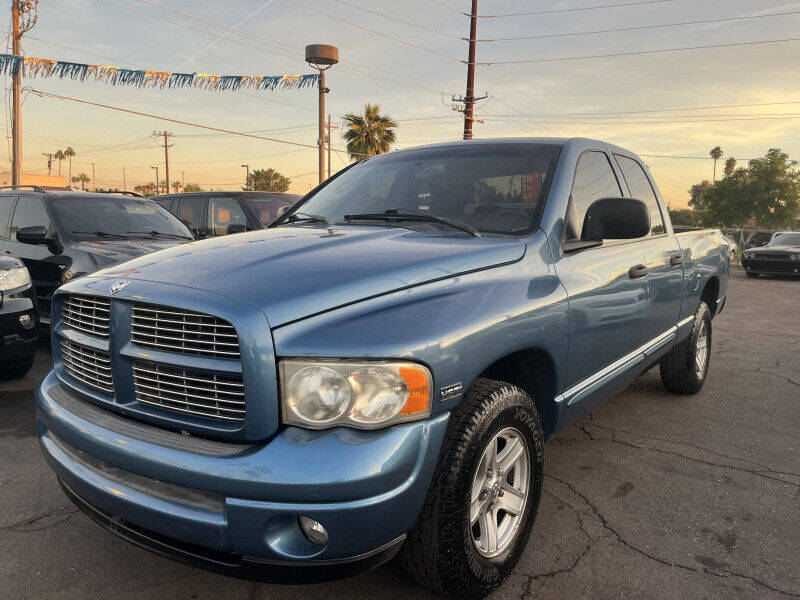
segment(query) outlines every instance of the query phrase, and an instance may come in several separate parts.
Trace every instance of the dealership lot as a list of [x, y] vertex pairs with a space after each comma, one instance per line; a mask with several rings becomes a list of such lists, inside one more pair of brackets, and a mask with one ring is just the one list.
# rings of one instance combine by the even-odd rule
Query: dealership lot
[[[739, 268], [732, 274], [726, 309], [715, 322], [711, 370], [704, 390], [695, 397], [673, 396], [662, 389], [656, 368], [623, 393], [550, 441], [546, 447], [545, 493], [529, 546], [513, 576], [493, 598], [800, 598], [800, 359], [800, 280], [746, 279]], [[118, 598], [304, 598], [428, 598], [432, 595], [413, 586], [393, 564], [352, 579], [323, 585], [282, 587], [238, 581], [183, 566], [131, 546], [96, 526], [66, 499], [38, 450], [33, 421], [32, 388], [48, 369], [49, 353], [43, 344], [34, 370], [24, 380], [0, 385], [0, 598], [80, 598], [112, 595]]]

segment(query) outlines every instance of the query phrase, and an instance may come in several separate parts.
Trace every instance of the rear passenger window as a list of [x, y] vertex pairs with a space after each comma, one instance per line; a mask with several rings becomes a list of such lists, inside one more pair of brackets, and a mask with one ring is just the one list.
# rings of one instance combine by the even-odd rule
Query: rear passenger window
[[636, 161], [628, 157], [620, 155], [615, 155], [626, 182], [630, 190], [631, 196], [646, 203], [650, 215], [651, 229], [651, 235], [659, 235], [665, 233], [663, 218], [654, 190], [642, 166]]
[[16, 197], [14, 196], [0, 196], [0, 240], [8, 239], [8, 228], [11, 215]]
[[205, 197], [185, 197], [179, 199], [172, 211], [185, 224], [196, 233], [203, 235], [207, 235], [207, 229], [205, 225]]
[[588, 208], [593, 202], [601, 198], [618, 197], [622, 194], [621, 189], [608, 157], [605, 153], [597, 151], [590, 151], [581, 153], [576, 170], [566, 217], [565, 232], [565, 240], [580, 239], [585, 215]]

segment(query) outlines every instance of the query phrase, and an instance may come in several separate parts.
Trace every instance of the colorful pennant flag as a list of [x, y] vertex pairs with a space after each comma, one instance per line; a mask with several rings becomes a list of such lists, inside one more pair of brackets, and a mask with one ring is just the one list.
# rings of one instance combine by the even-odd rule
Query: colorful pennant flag
[[15, 74], [20, 71], [25, 78], [40, 78], [55, 77], [83, 82], [92, 80], [113, 85], [140, 87], [177, 89], [191, 87], [214, 91], [236, 91], [242, 89], [269, 90], [282, 89], [296, 89], [317, 86], [319, 78], [318, 74], [292, 75], [218, 75], [199, 73], [181, 73], [158, 71], [128, 69], [105, 65], [95, 65], [7, 54], [0, 54], [0, 74]]

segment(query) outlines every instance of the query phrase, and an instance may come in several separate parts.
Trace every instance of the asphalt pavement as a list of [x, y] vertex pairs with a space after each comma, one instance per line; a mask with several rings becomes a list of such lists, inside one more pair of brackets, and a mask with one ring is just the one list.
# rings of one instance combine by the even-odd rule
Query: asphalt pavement
[[[662, 389], [657, 368], [645, 375], [623, 393], [546, 443], [545, 493], [527, 550], [513, 575], [492, 598], [581, 599], [761, 599], [800, 598], [800, 286], [800, 280], [746, 279], [738, 269], [731, 279], [726, 310], [714, 321], [710, 374], [702, 392], [694, 397], [675, 396]], [[388, 599], [435, 598], [409, 581], [394, 563], [349, 580], [312, 586], [275, 586], [239, 581], [178, 564], [128, 544], [95, 525], [66, 499], [40, 454], [35, 433], [32, 390], [49, 368], [50, 354], [43, 343], [33, 373], [18, 382], [0, 384], [0, 598], [225, 599]]]

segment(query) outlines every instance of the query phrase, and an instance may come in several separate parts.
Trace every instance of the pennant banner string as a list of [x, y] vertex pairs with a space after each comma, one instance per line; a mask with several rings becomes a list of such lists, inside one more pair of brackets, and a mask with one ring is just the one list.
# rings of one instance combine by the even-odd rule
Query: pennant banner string
[[243, 89], [265, 90], [270, 91], [278, 89], [298, 89], [317, 86], [319, 81], [319, 74], [289, 75], [219, 75], [200, 73], [179, 73], [162, 71], [129, 69], [112, 66], [87, 64], [8, 54], [0, 54], [0, 74], [15, 74], [19, 72], [26, 78], [42, 78], [55, 77], [77, 81], [94, 81], [114, 85], [165, 89], [196, 88], [214, 91], [235, 91]]

